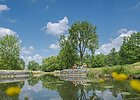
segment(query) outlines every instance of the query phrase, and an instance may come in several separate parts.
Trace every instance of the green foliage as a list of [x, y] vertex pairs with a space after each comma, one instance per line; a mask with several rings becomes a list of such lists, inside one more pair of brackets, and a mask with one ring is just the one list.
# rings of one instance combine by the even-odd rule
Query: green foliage
[[[92, 62], [92, 66], [95, 67], [111, 66], [123, 64], [130, 64], [140, 61], [140, 33], [138, 32], [139, 33], [134, 33], [129, 37], [125, 37], [122, 45], [119, 52], [116, 52], [115, 48], [112, 49], [108, 55], [102, 55], [104, 54], [96, 55], [94, 58], [93, 56]], [[117, 68], [119, 69], [115, 69], [119, 72], [119, 70], [122, 68]]]
[[42, 66], [41, 65], [42, 71], [52, 71], [60, 69], [62, 69], [59, 63], [58, 58], [57, 56], [53, 56], [43, 59]]
[[129, 69], [128, 71], [128, 68], [123, 66], [117, 66], [113, 67], [109, 67], [103, 68], [102, 73], [103, 74], [112, 74], [112, 72], [122, 73], [129, 74], [131, 73]]
[[40, 68], [40, 67], [38, 63], [34, 61], [29, 61], [28, 66], [28, 70], [36, 71], [41, 69]]
[[32, 86], [35, 86], [39, 81], [39, 77], [30, 77], [32, 78], [28, 80], [28, 84]]
[[140, 61], [140, 32], [136, 32], [138, 33], [134, 33], [129, 37], [125, 37], [123, 42], [123, 46], [122, 44], [120, 51], [121, 60], [121, 64], [129, 64]]
[[92, 57], [92, 62], [93, 60], [92, 64], [92, 67], [104, 67], [106, 64], [106, 56], [102, 54], [99, 54], [94, 57]]
[[6, 35], [6, 36], [0, 39], [0, 69], [9, 70], [17, 70], [24, 69], [24, 65], [22, 60], [21, 62], [20, 55], [20, 44], [18, 38], [16, 36], [12, 36]]
[[120, 63], [120, 56], [118, 51], [117, 53], [114, 47], [107, 56], [106, 61], [107, 64], [105, 65], [111, 66], [115, 65], [119, 65]]
[[74, 65], [78, 58], [77, 51], [73, 48], [73, 44], [67, 39], [66, 38], [63, 34], [60, 39], [60, 42], [61, 50], [60, 50], [58, 58], [60, 63], [60, 66], [65, 68], [69, 68]]
[[60, 77], [57, 77], [53, 75], [46, 75], [41, 77], [42, 84], [44, 88], [47, 88], [51, 90], [58, 90], [58, 87], [62, 85], [55, 85], [58, 84], [62, 84], [63, 82], [64, 81], [60, 80]]
[[76, 22], [70, 27], [69, 32], [70, 34], [68, 38], [68, 39], [71, 41], [69, 42], [74, 44], [74, 50], [75, 48], [80, 56], [80, 60], [82, 66], [83, 63], [83, 59], [85, 52], [87, 49], [91, 51], [91, 52], [93, 55], [95, 50], [98, 46], [98, 41], [96, 31], [96, 27], [85, 21], [81, 22]]
[[125, 73], [128, 74], [129, 72], [127, 69], [122, 66], [118, 66], [114, 68], [113, 72], [121, 73]]
[[83, 60], [85, 64], [86, 64], [88, 68], [91, 68], [92, 66], [93, 61], [92, 60], [92, 56], [90, 54], [86, 53], [84, 57], [84, 60]]
[[25, 65], [25, 63], [23, 59], [21, 58], [20, 57], [18, 64], [18, 66], [22, 69], [24, 69]]

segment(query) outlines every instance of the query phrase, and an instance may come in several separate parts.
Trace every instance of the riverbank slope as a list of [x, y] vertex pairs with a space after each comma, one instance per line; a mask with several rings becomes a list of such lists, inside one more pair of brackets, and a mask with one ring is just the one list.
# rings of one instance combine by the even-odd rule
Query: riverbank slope
[[140, 62], [137, 62], [137, 63], [125, 65], [118, 65], [111, 67], [107, 67], [93, 68], [88, 68], [88, 74], [89, 76], [102, 77], [100, 76], [105, 77], [111, 76], [112, 72], [124, 73], [128, 75], [129, 77], [134, 78], [140, 78]]

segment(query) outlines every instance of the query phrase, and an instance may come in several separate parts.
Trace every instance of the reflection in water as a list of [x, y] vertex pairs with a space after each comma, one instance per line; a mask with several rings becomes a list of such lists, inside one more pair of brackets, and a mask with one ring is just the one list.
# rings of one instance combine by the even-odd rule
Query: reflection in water
[[0, 100], [18, 100], [18, 95], [14, 96], [11, 96], [7, 95], [5, 91], [10, 87], [18, 87], [22, 88], [24, 85], [24, 81], [20, 82], [16, 82], [10, 83], [0, 83]]
[[30, 77], [32, 78], [28, 80], [28, 84], [32, 86], [33, 86], [39, 82], [39, 78], [37, 76], [36, 78], [32, 77]]
[[106, 90], [103, 91], [103, 92], [99, 90], [96, 90], [94, 91], [98, 99], [99, 98], [105, 100], [123, 100], [122, 96], [119, 92], [116, 97], [114, 96], [113, 96], [112, 92], [108, 89]]
[[[52, 76], [43, 76], [41, 77], [32, 77], [25, 81], [8, 83], [0, 83], [0, 100], [42, 100], [121, 100], [129, 98], [133, 99], [137, 97], [137, 99], [140, 99], [140, 94], [135, 93], [129, 86], [127, 81], [121, 82], [117, 82], [113, 80], [107, 80], [103, 83], [102, 84], [96, 81], [98, 79], [90, 81], [84, 78], [85, 79], [75, 78], [70, 78], [68, 79], [60, 77]], [[19, 95], [15, 96], [10, 96], [6, 95], [5, 91], [8, 87], [12, 87], [10, 86], [17, 86], [21, 88], [21, 91]], [[64, 80], [66, 79], [67, 81]]]

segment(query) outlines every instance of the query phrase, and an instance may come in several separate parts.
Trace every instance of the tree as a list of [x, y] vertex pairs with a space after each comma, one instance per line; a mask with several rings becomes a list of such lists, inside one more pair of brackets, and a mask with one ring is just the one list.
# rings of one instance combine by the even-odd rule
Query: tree
[[61, 50], [60, 50], [58, 58], [60, 63], [60, 66], [65, 68], [69, 68], [74, 65], [78, 58], [77, 51], [73, 48], [73, 44], [71, 43], [70, 42], [67, 38], [66, 40], [66, 38], [63, 34], [60, 39], [60, 44]]
[[19, 68], [23, 70], [25, 67], [25, 63], [23, 59], [21, 58], [20, 57], [18, 64], [19, 67], [21, 67]]
[[119, 65], [120, 63], [120, 56], [118, 51], [117, 53], [115, 48], [112, 48], [112, 49], [109, 54], [108, 53], [106, 60], [108, 61], [106, 61], [108, 66]]
[[129, 37], [124, 37], [124, 40], [122, 45], [120, 49], [121, 64], [129, 64], [140, 61], [140, 32], [136, 32], [138, 33], [134, 33]]
[[36, 71], [39, 70], [40, 67], [38, 63], [34, 61], [29, 61], [28, 66], [28, 70]]
[[57, 56], [50, 56], [52, 57], [44, 58], [43, 60], [41, 68], [42, 66], [41, 70], [42, 68], [42, 71], [52, 71], [57, 70], [62, 68], [59, 66], [59, 62]]
[[93, 55], [95, 51], [95, 50], [98, 46], [98, 41], [96, 31], [96, 27], [89, 23], [85, 21], [81, 22], [76, 22], [70, 27], [69, 32], [70, 34], [68, 39], [71, 40], [69, 41], [75, 45], [75, 48], [73, 49], [76, 49], [80, 55], [80, 61], [82, 65], [83, 63], [83, 59], [86, 49], [90, 50]]
[[6, 70], [7, 69], [12, 70], [16, 70], [23, 69], [19, 66], [20, 58], [20, 44], [19, 40], [16, 36], [12, 36], [6, 35], [6, 36], [0, 39], [0, 69], [2, 69]]
[[91, 55], [86, 52], [85, 56], [84, 57], [84, 61], [83, 59], [84, 63], [88, 66], [86, 67], [92, 67], [92, 63], [93, 63], [92, 59], [93, 55]]
[[104, 67], [106, 64], [106, 56], [103, 54], [100, 54], [96, 55], [95, 57], [93, 56], [92, 60], [93, 58], [92, 62], [93, 60], [92, 64], [92, 67]]

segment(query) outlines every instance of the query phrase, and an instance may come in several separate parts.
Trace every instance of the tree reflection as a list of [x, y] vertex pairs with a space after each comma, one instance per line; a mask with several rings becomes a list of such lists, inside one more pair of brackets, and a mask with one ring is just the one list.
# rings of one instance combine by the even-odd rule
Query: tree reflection
[[[50, 90], [54, 90], [58, 92], [59, 92], [59, 94], [63, 100], [87, 100], [85, 88], [83, 84], [78, 84], [78, 82], [72, 81], [74, 82], [70, 81], [66, 81], [60, 80], [60, 79], [59, 77], [51, 76], [44, 76], [46, 77], [41, 77], [42, 83], [44, 87], [50, 89]], [[80, 81], [79, 83], [81, 83]]]
[[58, 87], [58, 91], [60, 95], [63, 100], [77, 100], [78, 98], [78, 87], [73, 84], [72, 82], [68, 81], [64, 82], [61, 86]]
[[32, 78], [28, 80], [28, 84], [32, 86], [36, 85], [39, 81], [41, 79], [38, 77], [30, 77]]
[[[47, 88], [51, 90], [57, 90], [59, 88], [57, 87], [63, 83], [62, 79], [61, 81], [60, 78], [52, 75], [45, 75], [47, 76], [42, 76], [41, 78], [42, 84], [44, 88]], [[58, 84], [59, 84], [59, 85], [58, 85]]]

